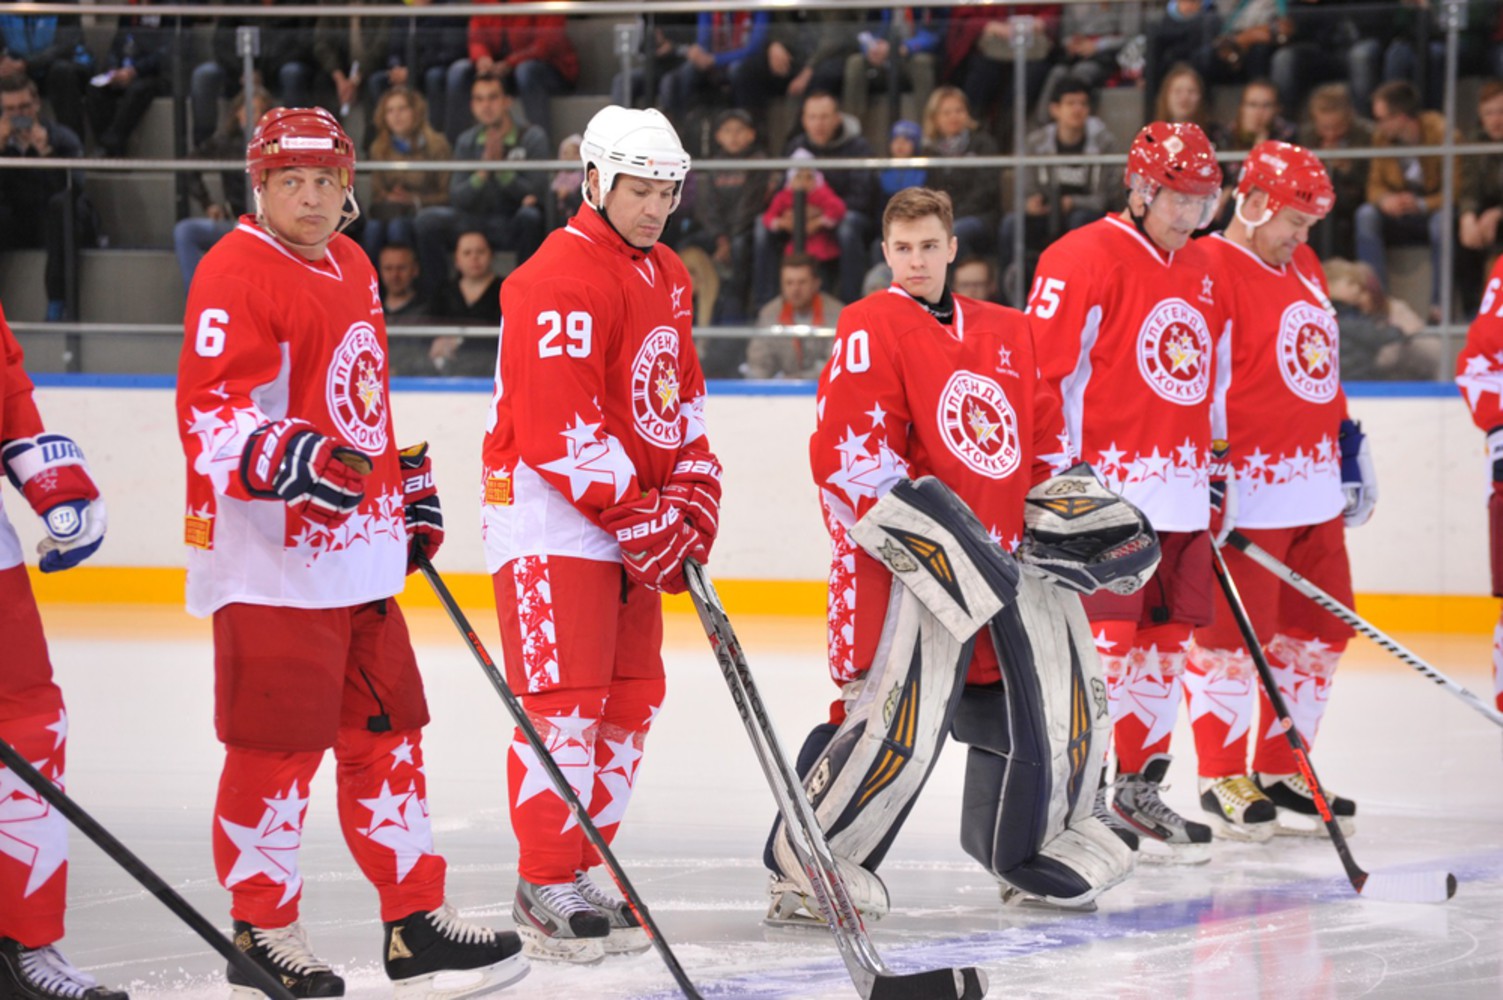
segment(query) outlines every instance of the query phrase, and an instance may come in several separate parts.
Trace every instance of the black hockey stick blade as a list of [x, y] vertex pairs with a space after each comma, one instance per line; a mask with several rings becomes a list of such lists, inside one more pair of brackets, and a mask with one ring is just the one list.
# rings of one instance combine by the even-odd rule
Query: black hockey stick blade
[[415, 564], [428, 581], [451, 620], [463, 637], [475, 658], [549, 777], [551, 782], [582, 831], [597, 851], [625, 900], [683, 994], [690, 1000], [703, 1000], [653, 919], [644, 901], [630, 881], [615, 855], [601, 834], [528, 717], [520, 701], [507, 683], [439, 574], [425, 553], [417, 553], [414, 558]]
[[908, 974], [892, 973], [884, 964], [851, 900], [830, 848], [803, 787], [778, 740], [724, 608], [704, 568], [694, 559], [685, 559], [683, 566], [687, 587], [790, 836], [790, 840], [809, 877], [819, 907], [856, 988], [865, 1000], [982, 1000], [988, 987], [986, 975], [978, 968], [947, 968]]
[[1404, 903], [1438, 903], [1450, 899], [1456, 891], [1457, 882], [1453, 874], [1437, 870], [1405, 873], [1368, 873], [1357, 864], [1310, 760], [1308, 745], [1294, 724], [1239, 593], [1222, 557], [1220, 543], [1212, 541], [1213, 570], [1235, 619], [1247, 650], [1255, 665], [1264, 691], [1293, 752], [1296, 765], [1311, 791], [1314, 802], [1354, 890], [1365, 898]]
[[71, 798], [39, 772], [5, 740], [0, 739], [0, 760], [86, 836], [245, 976], [251, 984], [276, 1000], [295, 1000], [282, 983], [231, 943], [219, 930]]

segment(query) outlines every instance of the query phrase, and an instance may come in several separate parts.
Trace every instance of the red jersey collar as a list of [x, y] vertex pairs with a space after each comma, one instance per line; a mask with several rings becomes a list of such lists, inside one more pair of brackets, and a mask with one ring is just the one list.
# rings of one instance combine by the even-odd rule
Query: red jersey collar
[[587, 203], [582, 205], [568, 224], [569, 229], [600, 246], [619, 253], [635, 263], [646, 259], [651, 253], [652, 247], [645, 250], [632, 246], [613, 228], [600, 211]]

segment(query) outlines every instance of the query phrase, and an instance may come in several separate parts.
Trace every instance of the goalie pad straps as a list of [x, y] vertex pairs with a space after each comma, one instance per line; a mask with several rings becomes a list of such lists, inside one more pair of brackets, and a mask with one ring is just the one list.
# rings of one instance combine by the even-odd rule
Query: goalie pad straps
[[1110, 718], [1105, 687], [1088, 622], [1077, 597], [1030, 575], [1023, 576], [1016, 601], [1002, 610], [990, 625], [1003, 676], [999, 686], [966, 689], [953, 725], [956, 738], [970, 744], [964, 793], [961, 838], [964, 849], [1001, 880], [1026, 893], [1063, 905], [1082, 905], [1125, 878], [1133, 866], [1133, 853], [1092, 814]]

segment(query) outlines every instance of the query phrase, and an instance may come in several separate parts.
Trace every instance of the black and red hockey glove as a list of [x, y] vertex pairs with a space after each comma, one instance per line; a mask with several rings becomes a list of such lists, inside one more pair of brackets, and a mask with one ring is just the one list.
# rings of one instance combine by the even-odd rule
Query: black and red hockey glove
[[371, 468], [371, 458], [312, 430], [307, 421], [288, 419], [264, 424], [251, 433], [241, 457], [240, 472], [244, 486], [251, 497], [282, 500], [293, 511], [318, 524], [331, 528], [344, 522], [363, 502], [365, 475]]
[[412, 573], [416, 568], [416, 558], [420, 554], [431, 560], [443, 542], [445, 533], [441, 508], [433, 475], [431, 458], [427, 454], [428, 446], [426, 441], [399, 451], [406, 524], [409, 540], [407, 573]]

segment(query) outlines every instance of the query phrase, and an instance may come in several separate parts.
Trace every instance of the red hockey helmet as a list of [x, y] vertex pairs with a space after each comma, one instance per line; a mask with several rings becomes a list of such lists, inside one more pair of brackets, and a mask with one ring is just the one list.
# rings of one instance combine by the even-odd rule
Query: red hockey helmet
[[1266, 213], [1256, 224], [1243, 217], [1243, 222], [1254, 228], [1271, 218], [1285, 206], [1318, 218], [1323, 217], [1334, 207], [1335, 192], [1326, 170], [1320, 160], [1308, 150], [1295, 144], [1273, 140], [1265, 140], [1254, 147], [1243, 165], [1236, 189], [1240, 213], [1241, 202], [1256, 189], [1264, 191], [1268, 197]]
[[1193, 123], [1175, 123], [1156, 121], [1144, 126], [1136, 136], [1129, 150], [1124, 181], [1129, 188], [1135, 175], [1152, 185], [1155, 191], [1160, 187], [1194, 196], [1216, 195], [1221, 189], [1222, 172], [1216, 160], [1214, 147], [1201, 129]]
[[353, 144], [334, 116], [323, 108], [283, 108], [267, 111], [258, 122], [247, 150], [246, 169], [258, 189], [264, 184], [266, 173], [273, 169], [292, 167], [328, 167], [341, 170], [341, 182], [347, 191], [352, 190], [356, 158]]

